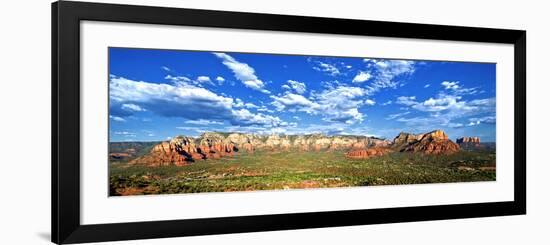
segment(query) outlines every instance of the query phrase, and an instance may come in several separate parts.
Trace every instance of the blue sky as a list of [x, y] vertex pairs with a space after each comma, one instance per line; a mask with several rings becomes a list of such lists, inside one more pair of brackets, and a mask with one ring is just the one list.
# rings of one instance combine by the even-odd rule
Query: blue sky
[[370, 58], [309, 56], [303, 55], [286, 55], [143, 49], [109, 48], [109, 132], [111, 141], [150, 141], [165, 140], [177, 135], [197, 136], [206, 131], [243, 132], [262, 134], [282, 133], [293, 134], [323, 133], [330, 135], [365, 135], [392, 139], [400, 132], [422, 133], [442, 128], [452, 139], [463, 136], [478, 136], [483, 141], [495, 141], [496, 85], [496, 64], [482, 63], [405, 60]]

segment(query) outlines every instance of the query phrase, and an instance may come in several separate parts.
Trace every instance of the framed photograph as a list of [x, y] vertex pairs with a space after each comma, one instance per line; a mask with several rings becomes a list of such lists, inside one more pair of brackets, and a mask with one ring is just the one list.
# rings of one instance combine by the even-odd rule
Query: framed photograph
[[405, 23], [199, 10], [62, 1], [52, 4], [52, 241], [59, 244], [341, 226], [526, 214], [525, 120], [526, 31]]

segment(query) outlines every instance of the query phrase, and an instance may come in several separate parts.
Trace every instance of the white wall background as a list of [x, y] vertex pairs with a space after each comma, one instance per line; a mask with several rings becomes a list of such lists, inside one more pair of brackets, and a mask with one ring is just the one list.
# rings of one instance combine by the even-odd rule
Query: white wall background
[[[547, 76], [550, 38], [548, 8], [543, 1], [440, 1], [436, 0], [364, 1], [341, 0], [335, 1], [305, 0], [250, 1], [244, 0], [119, 0], [118, 3], [126, 3], [254, 12], [411, 22], [503, 28], [524, 29], [528, 31], [527, 125], [528, 203], [528, 215], [522, 216], [455, 220], [300, 230], [149, 240], [109, 243], [105, 244], [254, 244], [398, 244], [402, 243], [413, 244], [548, 244], [550, 240], [547, 233], [550, 225], [550, 197], [548, 189], [550, 185], [550, 164], [547, 158], [549, 131], [548, 95], [550, 81]], [[50, 1], [40, 0], [5, 1], [0, 16], [0, 119], [0, 163], [2, 167], [0, 177], [0, 244], [48, 244], [50, 235], [50, 19]]]

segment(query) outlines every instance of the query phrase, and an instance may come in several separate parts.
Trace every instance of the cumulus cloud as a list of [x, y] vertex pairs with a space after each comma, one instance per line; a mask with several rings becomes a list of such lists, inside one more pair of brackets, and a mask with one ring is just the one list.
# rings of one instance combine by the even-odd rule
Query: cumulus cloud
[[391, 105], [393, 102], [390, 100], [389, 100], [385, 102], [380, 105], [386, 106], [387, 105]]
[[121, 107], [122, 110], [130, 111], [135, 112], [146, 111], [145, 109], [140, 107], [139, 105], [133, 104], [122, 104]]
[[211, 80], [210, 77], [206, 76], [198, 76], [196, 80], [200, 83], [207, 83], [213, 85], [214, 85]]
[[[407, 123], [408, 126], [419, 125], [423, 126], [434, 125], [439, 125], [454, 128], [464, 127], [463, 123], [454, 122], [454, 120], [467, 117], [479, 115], [489, 115], [491, 116], [480, 118], [473, 118], [467, 126], [472, 126], [486, 121], [489, 122], [494, 118], [496, 101], [494, 97], [493, 98], [477, 99], [468, 101], [457, 95], [451, 94], [440, 93], [437, 97], [428, 99], [423, 101], [417, 101], [415, 96], [408, 97], [402, 96], [397, 99], [397, 103], [405, 105], [418, 111], [429, 113], [426, 117], [405, 118], [401, 117], [396, 120]], [[452, 87], [454, 85], [450, 84], [448, 85]]]
[[496, 123], [496, 117], [494, 116], [485, 116], [487, 117], [475, 118], [469, 118], [469, 122], [468, 126], [474, 126], [482, 124], [492, 124]]
[[243, 105], [247, 108], [252, 109], [256, 109], [260, 107], [252, 103], [248, 102], [249, 103], [246, 103]]
[[480, 99], [473, 100], [469, 101], [463, 100], [461, 96], [445, 94], [446, 93], [440, 93], [437, 97], [433, 98], [431, 97], [424, 101], [417, 101], [415, 96], [408, 97], [402, 96], [397, 98], [397, 103], [409, 106], [417, 110], [427, 112], [454, 111], [461, 113], [473, 113], [494, 111], [495, 105], [496, 102], [494, 98]]
[[419, 102], [416, 102], [416, 97], [414, 96], [401, 96], [397, 98], [396, 103], [399, 104], [406, 105], [408, 106], [417, 104]]
[[119, 108], [123, 104], [135, 104], [152, 112], [165, 117], [179, 117], [191, 120], [197, 120], [228, 121], [234, 125], [256, 125], [271, 126], [279, 124], [283, 122], [277, 117], [268, 116], [260, 113], [255, 114], [245, 109], [238, 109], [234, 108], [235, 100], [231, 98], [218, 95], [212, 92], [207, 89], [182, 82], [175, 84], [161, 84], [130, 80], [122, 77], [111, 76], [110, 85], [110, 92], [111, 108]]
[[185, 121], [186, 124], [203, 125], [222, 125], [223, 123], [223, 122], [207, 120], [203, 119], [198, 119], [200, 120], [189, 120]]
[[455, 90], [459, 88], [460, 88], [459, 83], [460, 82], [452, 82], [448, 81], [444, 81], [440, 84], [446, 88], [444, 89], [448, 89]]
[[307, 98], [300, 94], [292, 93], [288, 91], [282, 95], [270, 97], [274, 100], [271, 104], [279, 111], [286, 110], [293, 112], [300, 111], [315, 115], [319, 114], [322, 115], [322, 119], [329, 122], [344, 122], [350, 124], [362, 121], [365, 116], [357, 109], [361, 106], [367, 103], [373, 103], [374, 101], [360, 99], [366, 95], [364, 89], [358, 87], [338, 86], [339, 87], [329, 88], [317, 93], [312, 93], [311, 97]]
[[447, 126], [453, 128], [461, 128], [465, 126], [461, 123], [448, 123]]
[[332, 76], [336, 76], [341, 74], [340, 70], [338, 69], [336, 65], [331, 64], [320, 61], [316, 61], [314, 66], [313, 67], [314, 70], [320, 71]]
[[266, 94], [270, 94], [270, 91], [266, 90], [264, 82], [258, 78], [255, 74], [255, 70], [247, 64], [238, 61], [231, 56], [224, 53], [214, 53], [215, 56], [223, 60], [221, 62], [233, 72], [235, 77], [240, 81], [247, 87], [261, 92]]
[[260, 106], [258, 109], [257, 107], [257, 111], [262, 112], [274, 113], [275, 111], [270, 109], [264, 105]]
[[117, 116], [110, 115], [109, 118], [113, 120], [113, 121], [120, 122], [125, 122], [126, 120], [124, 118]]
[[276, 110], [281, 111], [286, 109], [292, 112], [299, 111], [303, 111], [309, 113], [315, 113], [320, 107], [320, 105], [304, 97], [303, 95], [290, 93], [287, 93], [281, 96], [270, 96], [273, 100], [272, 105], [275, 106]]
[[220, 85], [222, 85], [225, 80], [226, 79], [220, 76], [218, 76], [217, 75], [216, 80], [219, 84]]
[[136, 133], [127, 131], [117, 131], [113, 132], [113, 134], [122, 136], [127, 137], [136, 137]]
[[255, 109], [260, 107], [252, 103], [248, 102], [247, 103], [243, 102], [240, 98], [236, 98], [234, 102], [233, 106], [237, 108], [244, 107], [250, 109]]
[[478, 91], [477, 88], [465, 88], [465, 87], [461, 85], [459, 81], [443, 81], [441, 84], [445, 89], [451, 91], [453, 94], [458, 95], [471, 95], [480, 93], [482, 91]]
[[306, 87], [305, 83], [300, 82], [292, 80], [289, 80], [287, 81], [292, 89], [294, 89], [295, 92], [299, 94], [303, 94], [306, 90]]
[[256, 125], [276, 127], [280, 126], [284, 124], [282, 120], [277, 117], [263, 114], [259, 113], [255, 114], [246, 109], [242, 109], [233, 111], [233, 116], [230, 121], [234, 125]]
[[366, 99], [365, 102], [366, 105], [372, 106], [376, 104], [376, 102], [375, 101], [370, 99]]
[[192, 82], [192, 79], [189, 78], [184, 76], [176, 76], [169, 75], [165, 76], [165, 79], [169, 80], [176, 84], [181, 83], [187, 83]]
[[402, 60], [395, 60], [373, 59], [364, 59], [370, 74], [372, 75], [372, 82], [366, 87], [370, 95], [382, 89], [387, 88], [397, 88], [398, 85], [402, 84], [400, 77], [413, 74], [416, 70], [414, 61]]
[[364, 115], [357, 109], [365, 103], [361, 98], [366, 95], [365, 89], [358, 87], [340, 86], [333, 89], [327, 89], [317, 94], [312, 95], [320, 106], [321, 111], [324, 115], [323, 120], [333, 122], [344, 122], [350, 124], [363, 121]]
[[361, 71], [353, 78], [352, 82], [355, 83], [362, 83], [370, 79], [373, 76], [370, 73], [362, 71]]

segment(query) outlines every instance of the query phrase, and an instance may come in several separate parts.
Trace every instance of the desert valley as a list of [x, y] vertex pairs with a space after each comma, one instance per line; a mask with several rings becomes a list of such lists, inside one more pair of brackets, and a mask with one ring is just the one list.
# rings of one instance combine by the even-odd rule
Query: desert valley
[[177, 136], [168, 141], [158, 142], [111, 142], [109, 155], [110, 189], [110, 196], [148, 194], [213, 192], [311, 188], [409, 184], [485, 181], [492, 181], [496, 179], [495, 145], [489, 142], [480, 142], [479, 137], [463, 137], [453, 141], [441, 130], [436, 130], [421, 134], [401, 133], [391, 140], [363, 136], [341, 135], [329, 136], [321, 134], [297, 135], [285, 135], [281, 134], [263, 135], [236, 133], [206, 132], [198, 137]]

